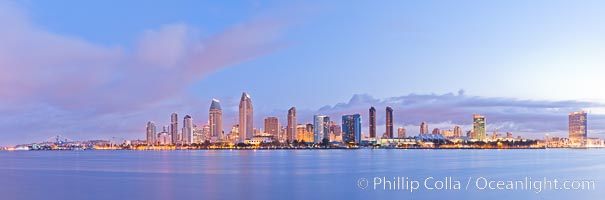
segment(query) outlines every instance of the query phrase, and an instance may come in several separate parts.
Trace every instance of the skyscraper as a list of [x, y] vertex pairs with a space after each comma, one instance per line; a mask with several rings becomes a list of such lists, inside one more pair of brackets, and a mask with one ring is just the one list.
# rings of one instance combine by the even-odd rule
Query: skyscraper
[[157, 138], [156, 131], [156, 127], [154, 123], [154, 122], [149, 121], [147, 124], [146, 129], [146, 140], [148, 145], [155, 145], [157, 144], [156, 140]]
[[242, 142], [253, 137], [254, 128], [253, 127], [253, 108], [250, 96], [246, 93], [244, 92], [242, 95], [239, 106], [239, 141]]
[[393, 138], [394, 129], [393, 128], [393, 110], [391, 107], [387, 106], [386, 109], [386, 134], [388, 138]]
[[287, 120], [286, 139], [287, 140], [291, 142], [295, 140], [298, 140], [296, 136], [297, 130], [297, 120], [296, 109], [297, 108], [293, 107], [288, 110]]
[[193, 143], [193, 124], [191, 116], [187, 115], [184, 117], [183, 124], [182, 133], [182, 137], [181, 141], [183, 145], [184, 144], [189, 145]]
[[357, 143], [357, 144], [361, 143], [361, 118], [360, 114], [356, 114], [352, 115], [346, 115], [342, 116], [342, 137], [343, 143]]
[[302, 124], [298, 124], [297, 127], [297, 135], [296, 137], [298, 142], [306, 142], [304, 143], [310, 142], [314, 142], [313, 133], [314, 127], [313, 129], [313, 124], [308, 124], [304, 125]]
[[428, 128], [428, 124], [426, 122], [422, 122], [420, 125], [420, 134], [427, 134], [429, 133]]
[[459, 126], [455, 126], [454, 129], [453, 133], [456, 138], [462, 137], [462, 131], [460, 127]]
[[209, 110], [209, 119], [208, 124], [210, 127], [210, 137], [213, 138], [222, 139], [223, 135], [222, 114], [222, 110], [220, 105], [220, 101], [216, 99], [213, 99]]
[[398, 130], [398, 138], [405, 138], [406, 136], [406, 129], [403, 127], [399, 127]]
[[373, 107], [372, 106], [369, 110], [369, 130], [370, 138], [376, 138], [376, 109]]
[[432, 132], [432, 134], [441, 134], [441, 132], [439, 128], [434, 128]]
[[577, 144], [584, 144], [586, 140], [587, 136], [587, 113], [583, 111], [579, 112], [571, 112], [569, 115], [569, 138], [572, 143]]
[[314, 143], [318, 144], [322, 142], [323, 139], [329, 139], [329, 125], [330, 119], [328, 116], [320, 115], [314, 115]]
[[473, 128], [472, 139], [482, 140], [486, 139], [486, 117], [479, 114], [473, 114]]
[[273, 136], [274, 139], [277, 140], [279, 139], [279, 134], [281, 127], [279, 120], [277, 117], [268, 117], [264, 119], [264, 126], [265, 132]]
[[174, 145], [180, 144], [180, 137], [178, 131], [178, 117], [177, 113], [172, 113], [171, 116], [170, 133], [173, 146]]

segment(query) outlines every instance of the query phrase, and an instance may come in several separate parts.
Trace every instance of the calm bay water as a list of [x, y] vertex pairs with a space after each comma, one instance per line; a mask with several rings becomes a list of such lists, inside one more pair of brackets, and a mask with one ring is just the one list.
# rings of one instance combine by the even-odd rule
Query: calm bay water
[[[572, 149], [547, 149], [543, 150], [314, 150], [234, 151], [225, 150], [213, 151], [54, 151], [0, 152], [0, 189], [1, 199], [147, 199], [317, 199], [487, 199], [605, 199], [605, 149], [576, 150]], [[525, 177], [567, 180], [594, 180], [594, 189], [576, 190], [547, 190], [539, 192], [527, 190], [481, 190], [475, 187], [475, 182], [480, 176], [490, 180], [521, 180]], [[372, 189], [375, 177], [393, 181], [395, 177], [406, 177], [410, 180], [417, 180], [422, 186], [426, 177], [433, 177], [435, 181], [429, 181], [429, 185], [438, 180], [452, 179], [461, 181], [461, 190], [429, 190], [421, 186], [417, 191], [402, 190], [384, 190], [384, 184], [379, 184], [377, 190]], [[471, 185], [467, 190], [467, 181]]]

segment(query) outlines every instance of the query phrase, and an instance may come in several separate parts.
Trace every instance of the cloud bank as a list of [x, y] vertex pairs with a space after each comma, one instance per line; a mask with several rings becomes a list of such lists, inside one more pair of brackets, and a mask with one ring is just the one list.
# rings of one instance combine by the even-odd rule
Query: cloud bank
[[[488, 124], [488, 132], [490, 133], [497, 129], [501, 132], [510, 131], [528, 137], [543, 137], [545, 133], [553, 133], [566, 137], [568, 126], [568, 113], [583, 110], [589, 112], [589, 133], [594, 133], [591, 137], [600, 137], [605, 131], [605, 116], [601, 113], [592, 113], [591, 109], [601, 109], [605, 107], [603, 103], [584, 101], [562, 101], [528, 100], [521, 99], [473, 96], [466, 95], [463, 89], [457, 93], [437, 94], [412, 94], [382, 99], [377, 99], [367, 94], [358, 94], [353, 96], [349, 102], [325, 106], [315, 112], [338, 117], [344, 114], [357, 113], [362, 114], [365, 123], [367, 123], [369, 106], [374, 106], [377, 110], [378, 123], [382, 125], [384, 130], [386, 106], [391, 106], [394, 110], [394, 121], [397, 126], [403, 126], [408, 128], [408, 134], [414, 135], [418, 134], [420, 122], [428, 122], [430, 128], [453, 129], [453, 125], [459, 125], [469, 130], [472, 123], [472, 114], [478, 113], [486, 116]], [[312, 113], [306, 113], [309, 120]], [[379, 127], [379, 134], [383, 131]]]

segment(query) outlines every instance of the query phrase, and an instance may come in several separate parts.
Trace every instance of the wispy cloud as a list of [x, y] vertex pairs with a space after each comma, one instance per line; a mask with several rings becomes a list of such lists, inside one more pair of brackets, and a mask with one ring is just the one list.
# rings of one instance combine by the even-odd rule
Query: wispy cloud
[[[209, 99], [199, 99], [185, 92], [186, 88], [209, 74], [230, 66], [274, 52], [289, 45], [281, 35], [291, 26], [292, 18], [286, 16], [294, 10], [283, 9], [274, 16], [267, 14], [243, 21], [207, 37], [202, 36], [196, 28], [180, 21], [141, 31], [133, 47], [102, 45], [82, 38], [55, 33], [42, 28], [30, 19], [24, 10], [8, 1], [0, 1], [0, 145], [36, 141], [57, 134], [66, 134], [72, 139], [107, 138], [114, 136], [129, 138], [141, 138], [146, 119], [168, 119], [168, 113], [175, 111], [191, 111], [197, 123], [203, 123], [207, 116], [206, 109], [209, 105]], [[415, 94], [379, 99], [366, 94], [354, 95], [349, 102], [339, 103], [312, 110], [299, 110], [299, 123], [311, 122], [313, 114], [326, 114], [339, 121], [342, 114], [361, 113], [365, 119], [364, 126], [367, 130], [367, 109], [374, 105], [379, 111], [379, 123], [384, 125], [384, 106], [393, 106], [396, 125], [409, 127], [409, 135], [416, 135], [419, 122], [428, 121], [432, 128], [448, 128], [460, 124], [468, 130], [473, 112], [487, 115], [488, 128], [540, 136], [547, 132], [565, 133], [567, 128], [567, 114], [572, 111], [604, 108], [604, 104], [587, 101], [554, 101], [470, 96], [461, 91], [457, 93], [439, 94]], [[605, 128], [605, 116], [601, 113], [590, 113], [589, 118], [589, 128], [592, 133], [602, 133]], [[233, 100], [223, 98], [226, 125], [236, 120], [237, 93]], [[260, 127], [263, 117], [271, 115], [285, 118], [287, 107], [273, 112], [257, 110], [255, 123]]]
[[[234, 25], [209, 37], [202, 37], [198, 30], [185, 23], [166, 24], [156, 29], [143, 30], [134, 48], [125, 48], [121, 46], [106, 46], [94, 43], [81, 38], [54, 33], [46, 30], [35, 24], [19, 6], [8, 2], [0, 2], [0, 107], [3, 132], [14, 132], [32, 135], [34, 130], [27, 130], [27, 127], [41, 125], [46, 129], [46, 123], [63, 126], [72, 126], [75, 119], [80, 119], [76, 124], [87, 123], [83, 118], [104, 119], [117, 113], [125, 115], [143, 111], [151, 105], [156, 106], [176, 101], [187, 101], [192, 98], [184, 92], [187, 87], [211, 73], [226, 67], [274, 52], [286, 46], [280, 35], [290, 24], [285, 20], [268, 17], [257, 17]], [[118, 119], [111, 119], [106, 124], [124, 123]], [[7, 142], [6, 137], [18, 138], [8, 134], [2, 134], [2, 140]]]

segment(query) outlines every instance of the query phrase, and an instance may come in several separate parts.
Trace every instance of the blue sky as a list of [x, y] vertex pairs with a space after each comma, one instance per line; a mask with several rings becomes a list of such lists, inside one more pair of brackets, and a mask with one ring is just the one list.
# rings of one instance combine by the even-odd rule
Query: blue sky
[[[5, 1], [0, 4], [0, 38], [0, 69], [5, 72], [0, 87], [1, 145], [37, 141], [59, 134], [78, 139], [121, 137], [128, 139], [142, 138], [146, 121], [152, 120], [161, 125], [168, 123], [169, 113], [191, 114], [196, 124], [204, 124], [211, 98], [221, 98], [225, 111], [225, 129], [233, 123], [238, 99], [242, 91], [250, 93], [256, 110], [255, 114], [259, 127], [263, 117], [274, 115], [284, 119], [288, 108], [296, 105], [303, 115], [301, 123], [308, 122], [312, 114], [323, 112], [338, 120], [341, 113], [358, 112], [366, 115], [368, 105], [398, 105], [400, 117], [395, 122], [413, 131], [419, 121], [427, 121], [442, 129], [455, 125], [468, 126], [471, 113], [485, 113], [493, 127], [535, 137], [551, 132], [565, 136], [566, 112], [581, 109], [591, 111], [589, 127], [596, 137], [605, 132], [603, 123], [604, 86], [605, 6], [601, 1], [386, 1], [379, 2], [261, 1], [224, 2], [216, 1], [66, 1]], [[421, 106], [392, 101], [396, 99], [423, 99]], [[491, 107], [467, 106], [480, 101]], [[439, 117], [446, 111], [448, 119]]]

